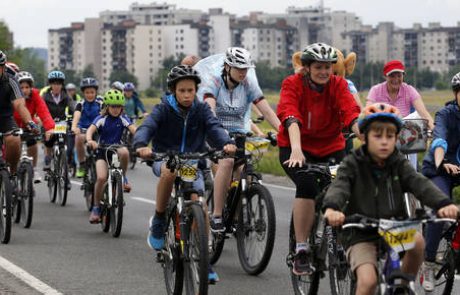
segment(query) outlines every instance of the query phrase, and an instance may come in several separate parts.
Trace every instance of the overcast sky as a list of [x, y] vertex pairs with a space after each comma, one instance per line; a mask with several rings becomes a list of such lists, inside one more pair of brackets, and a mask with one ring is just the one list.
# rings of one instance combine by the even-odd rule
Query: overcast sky
[[[96, 17], [102, 10], [126, 10], [134, 0], [17, 0], [1, 0], [3, 8], [0, 12], [0, 19], [5, 20], [14, 34], [15, 44], [24, 47], [47, 47], [47, 29], [69, 26], [71, 22], [82, 21], [87, 17]], [[334, 0], [324, 0], [325, 6], [335, 10], [344, 10], [355, 13], [362, 18], [364, 24], [370, 24], [374, 25], [381, 21], [393, 21], [398, 27], [411, 27], [414, 22], [419, 22], [425, 25], [429, 22], [440, 22], [445, 26], [455, 26], [460, 19], [460, 0]], [[320, 2], [316, 0], [230, 0], [158, 0], [159, 4], [164, 2], [176, 4], [178, 8], [191, 8], [205, 10], [220, 6], [226, 11], [240, 16], [245, 15], [250, 11], [262, 11], [270, 13], [277, 13], [284, 12], [288, 6], [304, 7], [316, 5]], [[141, 3], [152, 3], [152, 0], [143, 1], [137, 0]]]

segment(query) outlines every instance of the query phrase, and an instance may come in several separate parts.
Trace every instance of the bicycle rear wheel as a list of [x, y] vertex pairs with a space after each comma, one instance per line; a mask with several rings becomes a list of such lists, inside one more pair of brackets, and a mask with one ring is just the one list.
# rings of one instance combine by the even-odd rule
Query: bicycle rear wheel
[[329, 226], [326, 229], [328, 249], [328, 266], [331, 290], [331, 294], [336, 295], [340, 295], [351, 294], [352, 286], [352, 274], [346, 259], [345, 251], [343, 247], [337, 239], [337, 233], [335, 229]]
[[34, 197], [33, 178], [33, 168], [31, 162], [21, 163], [19, 171], [18, 188], [18, 193], [20, 197], [20, 202], [18, 202], [18, 205], [20, 213], [20, 218], [22, 222], [24, 228], [28, 228], [31, 226], [33, 214], [33, 201]]
[[288, 264], [290, 272], [292, 285], [293, 285], [294, 293], [296, 295], [314, 295], [318, 293], [319, 284], [320, 276], [319, 272], [315, 272], [311, 275], [297, 276], [292, 272], [293, 264], [293, 259], [295, 254], [296, 244], [294, 226], [293, 222], [293, 218], [291, 217], [289, 236], [289, 249]]
[[11, 205], [12, 197], [12, 190], [11, 186], [8, 172], [3, 168], [0, 172], [0, 207], [2, 211], [0, 215], [0, 243], [6, 244], [9, 242], [11, 234], [12, 218], [12, 203]]
[[[222, 253], [224, 247], [225, 241], [225, 233], [214, 233], [209, 230], [209, 256], [210, 264], [216, 264], [219, 259]], [[208, 195], [207, 202], [208, 212], [210, 217], [211, 217], [213, 212], [214, 206], [213, 194], [213, 190], [212, 188]], [[233, 192], [234, 188], [232, 188], [229, 193]]]
[[122, 229], [124, 200], [123, 197], [122, 176], [120, 173], [116, 172], [110, 185], [112, 185], [112, 196], [108, 196], [112, 199], [112, 205], [110, 209], [110, 216], [111, 232], [113, 237], [119, 237]]
[[246, 272], [251, 275], [257, 275], [265, 270], [270, 260], [273, 251], [276, 228], [276, 219], [275, 210], [272, 197], [267, 188], [257, 183], [252, 183], [242, 200], [242, 204], [239, 213], [237, 230], [236, 235], [237, 241], [238, 255], [241, 265]]
[[85, 184], [84, 195], [88, 211], [91, 211], [93, 207], [94, 203], [94, 188], [96, 180], [95, 163], [94, 165], [93, 159], [87, 159], [87, 163], [88, 163], [86, 171], [87, 171], [87, 175], [85, 176], [86, 182]]
[[164, 278], [165, 280], [167, 295], [177, 295], [182, 294], [183, 286], [183, 281], [184, 271], [183, 264], [180, 253], [180, 236], [178, 214], [177, 209], [168, 210], [169, 213], [167, 226], [167, 230], [165, 238], [165, 249], [162, 253], [163, 262], [162, 262]]
[[205, 216], [203, 208], [197, 204], [192, 204], [190, 207], [188, 225], [189, 228], [188, 241], [186, 241], [186, 248], [183, 261], [184, 267], [184, 280], [185, 294], [190, 295], [198, 294], [205, 295], [208, 293], [208, 270], [209, 262], [208, 243], [207, 226], [205, 222]]
[[68, 189], [67, 189], [69, 181], [68, 166], [66, 154], [64, 149], [61, 149], [58, 161], [59, 167], [57, 171], [59, 172], [57, 175], [57, 185], [58, 197], [58, 201], [61, 206], [65, 206], [67, 201], [67, 197]]

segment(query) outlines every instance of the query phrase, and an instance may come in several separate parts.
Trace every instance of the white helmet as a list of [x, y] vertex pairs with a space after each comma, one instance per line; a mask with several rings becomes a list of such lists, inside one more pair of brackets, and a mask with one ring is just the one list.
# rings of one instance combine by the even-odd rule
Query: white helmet
[[27, 81], [31, 82], [32, 84], [34, 83], [34, 79], [32, 75], [28, 72], [24, 71], [20, 71], [16, 76], [17, 80], [19, 83]]
[[453, 77], [451, 81], [451, 86], [453, 91], [457, 91], [460, 90], [460, 72], [453, 76]]
[[250, 53], [246, 49], [238, 47], [229, 47], [226, 52], [226, 56], [224, 62], [230, 66], [233, 67], [240, 68], [242, 69], [255, 67], [252, 61]]

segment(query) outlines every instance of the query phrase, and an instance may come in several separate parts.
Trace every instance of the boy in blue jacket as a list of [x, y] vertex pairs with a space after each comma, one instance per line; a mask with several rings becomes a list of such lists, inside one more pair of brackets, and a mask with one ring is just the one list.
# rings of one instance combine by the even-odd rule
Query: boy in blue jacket
[[[181, 65], [173, 67], [167, 77], [167, 83], [171, 93], [167, 98], [153, 108], [152, 112], [138, 129], [134, 137], [134, 145], [141, 158], [150, 159], [152, 154], [152, 149], [146, 146], [151, 141], [154, 152], [178, 151], [183, 153], [192, 152], [205, 152], [205, 144], [207, 137], [213, 148], [221, 149], [230, 154], [236, 152], [236, 146], [206, 103], [199, 102], [196, 98], [197, 87], [201, 81], [197, 72], [191, 66]], [[164, 247], [166, 219], [165, 212], [173, 187], [176, 172], [170, 172], [163, 160], [153, 163], [153, 171], [156, 176], [160, 177], [157, 190], [155, 215], [150, 220], [150, 229], [147, 241], [151, 249], [160, 250]], [[199, 192], [204, 192], [204, 183], [202, 175], [194, 182], [194, 188]], [[217, 274], [209, 268], [209, 278], [210, 284], [218, 281]]]

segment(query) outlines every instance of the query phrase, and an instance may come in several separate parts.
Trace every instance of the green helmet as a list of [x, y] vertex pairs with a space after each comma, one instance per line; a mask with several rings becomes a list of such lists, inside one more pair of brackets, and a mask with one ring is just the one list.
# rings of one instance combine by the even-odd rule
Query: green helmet
[[124, 106], [125, 104], [125, 100], [124, 96], [121, 91], [111, 89], [104, 94], [104, 104], [109, 105], [117, 105]]
[[336, 63], [338, 58], [337, 53], [334, 47], [328, 45], [323, 43], [315, 43], [307, 46], [303, 51], [301, 57], [301, 61], [305, 64], [307, 64], [315, 61], [320, 62], [329, 62]]

